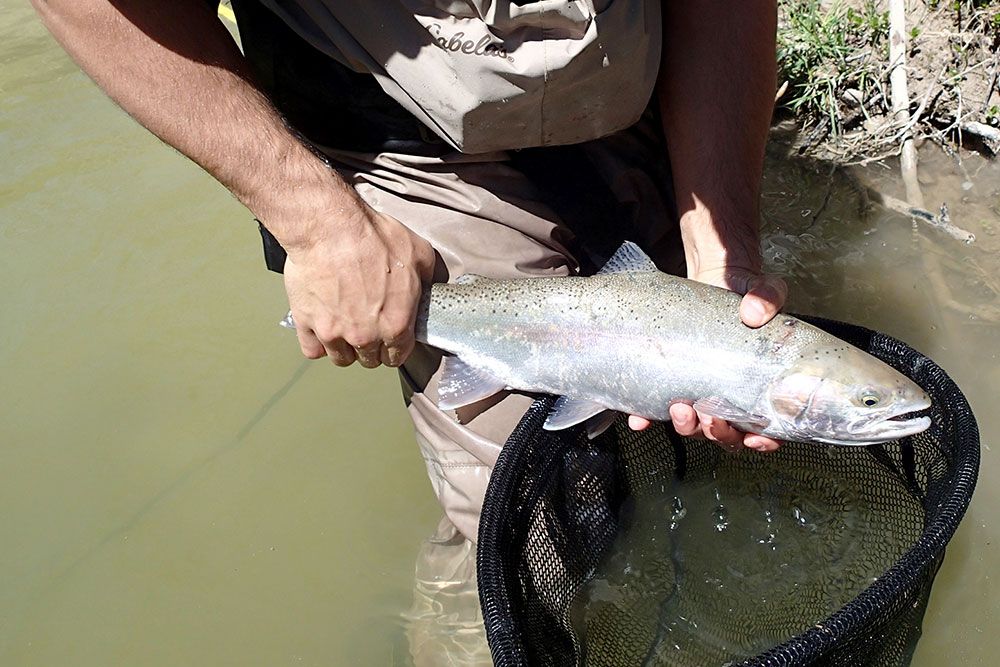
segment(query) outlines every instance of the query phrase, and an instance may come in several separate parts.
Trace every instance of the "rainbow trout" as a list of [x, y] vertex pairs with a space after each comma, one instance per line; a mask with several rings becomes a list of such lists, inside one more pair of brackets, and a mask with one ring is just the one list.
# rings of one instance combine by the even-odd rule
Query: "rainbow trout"
[[637, 246], [626, 242], [596, 276], [498, 280], [468, 275], [451, 284], [434, 284], [424, 295], [417, 318], [416, 339], [454, 355], [446, 358], [439, 387], [440, 408], [454, 410], [506, 389], [559, 395], [544, 428], [557, 431], [586, 421], [593, 435], [609, 425], [613, 410], [657, 420], [668, 420], [671, 402], [692, 402], [696, 410], [726, 420], [742, 430], [778, 439], [848, 445], [869, 445], [918, 433], [930, 426], [930, 418], [911, 414], [931, 407], [927, 394], [907, 377], [872, 356], [801, 320], [782, 314], [758, 330], [747, 327], [738, 319], [739, 296], [733, 292], [661, 273]]

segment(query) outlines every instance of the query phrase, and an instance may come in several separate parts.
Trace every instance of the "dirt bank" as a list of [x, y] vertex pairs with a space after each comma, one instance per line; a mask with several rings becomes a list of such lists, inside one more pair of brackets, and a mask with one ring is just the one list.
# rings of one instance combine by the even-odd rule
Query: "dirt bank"
[[[998, 84], [1000, 33], [1000, 0], [945, 2], [905, 0], [905, 23], [901, 32], [905, 61], [890, 58], [890, 0], [843, 0], [831, 3], [818, 0], [780, 0], [779, 63], [786, 88], [779, 101], [779, 115], [796, 118], [802, 128], [798, 142], [800, 152], [848, 163], [898, 155], [903, 135], [911, 135], [918, 145], [929, 140], [951, 148], [960, 147], [995, 157], [1000, 151], [1000, 90]], [[909, 100], [901, 121], [898, 106], [895, 113], [889, 75], [897, 66], [905, 72]]]

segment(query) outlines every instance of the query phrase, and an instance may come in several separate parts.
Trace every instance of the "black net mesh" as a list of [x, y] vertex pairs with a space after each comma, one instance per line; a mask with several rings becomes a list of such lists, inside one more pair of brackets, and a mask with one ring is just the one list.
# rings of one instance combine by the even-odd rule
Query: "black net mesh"
[[[931, 429], [917, 436], [872, 447], [831, 447], [790, 442], [775, 454], [727, 453], [709, 443], [681, 438], [666, 424], [635, 434], [621, 421], [592, 442], [579, 430], [548, 432], [540, 428], [553, 399], [537, 400], [510, 437], [494, 470], [482, 513], [478, 559], [480, 597], [495, 665], [895, 665], [907, 663], [917, 640], [930, 589], [946, 547], [971, 498], [979, 466], [979, 434], [967, 401], [949, 377], [929, 359], [893, 338], [852, 325], [812, 320], [820, 326], [899, 369], [923, 387], [933, 400]], [[784, 527], [782, 535], [736, 529], [738, 510], [748, 503], [769, 522], [772, 512], [798, 520], [802, 529]], [[677, 527], [706, 524], [683, 517], [715, 512], [716, 535], [687, 535]], [[793, 542], [801, 562], [790, 566], [778, 547], [797, 531], [806, 537]], [[761, 554], [751, 559], [725, 556], [728, 552]], [[749, 552], [740, 540], [764, 545]]]

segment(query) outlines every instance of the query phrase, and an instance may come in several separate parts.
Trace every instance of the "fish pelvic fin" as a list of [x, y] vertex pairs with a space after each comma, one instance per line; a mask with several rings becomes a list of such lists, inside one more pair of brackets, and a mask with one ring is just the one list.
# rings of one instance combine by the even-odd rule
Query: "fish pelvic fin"
[[612, 410], [605, 410], [586, 420], [585, 425], [587, 432], [588, 439], [592, 440], [596, 438], [613, 425], [618, 413]]
[[450, 356], [444, 358], [442, 371], [438, 388], [438, 407], [444, 410], [454, 410], [471, 404], [500, 392], [506, 388], [506, 383], [487, 372], [469, 365], [457, 357]]
[[578, 399], [565, 396], [561, 396], [556, 401], [543, 425], [544, 430], [561, 430], [581, 423], [607, 410], [606, 407], [585, 399]]
[[658, 269], [653, 261], [634, 243], [630, 241], [625, 241], [597, 273], [601, 275], [624, 273], [656, 272]]

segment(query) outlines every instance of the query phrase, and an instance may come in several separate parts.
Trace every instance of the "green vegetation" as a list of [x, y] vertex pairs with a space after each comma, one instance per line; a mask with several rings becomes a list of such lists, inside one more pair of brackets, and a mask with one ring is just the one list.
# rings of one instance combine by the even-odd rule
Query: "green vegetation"
[[838, 3], [825, 10], [819, 0], [783, 0], [782, 4], [782, 20], [778, 35], [778, 56], [782, 77], [790, 84], [785, 106], [799, 116], [826, 123], [830, 133], [836, 136], [843, 132], [844, 104], [857, 104], [862, 100], [882, 101], [884, 97], [882, 86], [882, 72], [886, 61], [888, 26], [887, 12], [879, 12], [871, 1], [865, 2], [859, 10]]
[[[888, 81], [890, 66], [888, 55], [888, 0], [779, 0], [778, 58], [781, 80], [787, 83], [787, 90], [779, 101], [780, 108], [802, 121], [805, 149], [822, 151], [847, 159], [896, 151], [901, 130], [892, 118]], [[909, 40], [906, 69], [909, 82], [912, 129], [917, 135], [941, 142], [953, 141], [969, 122], [1000, 126], [1000, 89], [996, 88], [1000, 66], [1000, 0], [965, 0], [946, 2], [909, 0], [905, 31]]]

